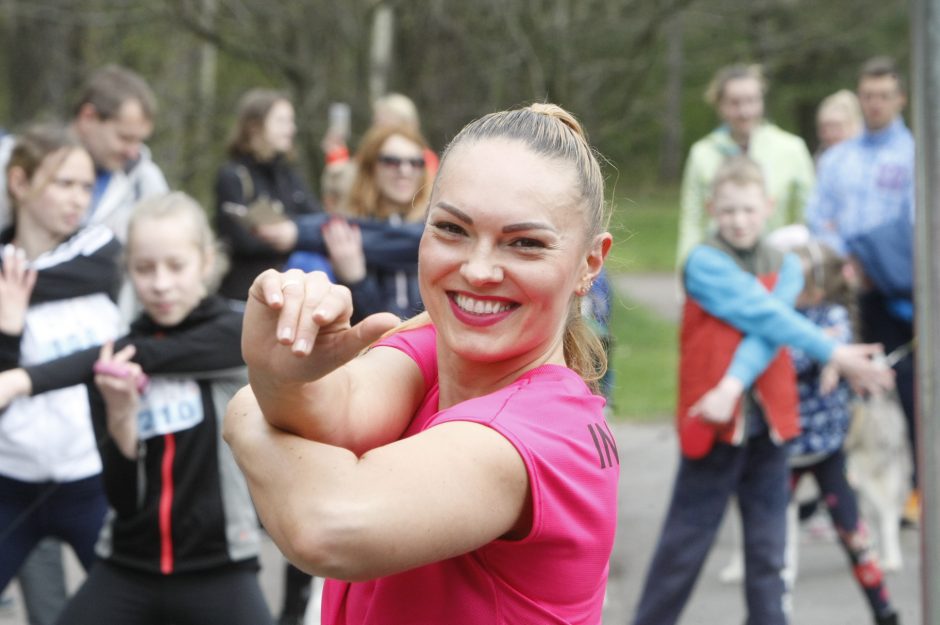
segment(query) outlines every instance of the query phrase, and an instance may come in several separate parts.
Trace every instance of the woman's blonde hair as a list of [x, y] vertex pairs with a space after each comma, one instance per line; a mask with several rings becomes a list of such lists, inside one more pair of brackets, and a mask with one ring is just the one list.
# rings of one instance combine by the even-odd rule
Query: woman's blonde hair
[[[444, 172], [448, 158], [459, 145], [491, 139], [508, 139], [520, 142], [535, 153], [570, 165], [576, 174], [579, 206], [583, 213], [587, 232], [586, 245], [598, 235], [607, 230], [610, 218], [609, 205], [605, 202], [603, 177], [598, 159], [577, 119], [570, 113], [556, 104], [536, 103], [525, 108], [489, 114], [468, 124], [452, 140], [442, 155], [440, 171]], [[568, 366], [582, 377], [594, 393], [599, 392], [599, 381], [606, 371], [607, 359], [603, 344], [585, 323], [581, 315], [580, 297], [573, 297], [569, 307], [563, 343], [565, 360]], [[430, 318], [424, 313], [406, 322], [403, 327], [413, 327], [427, 323]]]
[[[357, 171], [351, 186], [344, 212], [352, 216], [384, 219], [392, 216], [383, 212], [381, 202], [381, 194], [376, 182], [376, 171], [379, 166], [379, 159], [382, 146], [391, 136], [400, 136], [418, 145], [424, 150], [428, 149], [428, 144], [419, 131], [411, 126], [401, 125], [397, 126], [373, 126], [363, 138], [355, 157]], [[421, 173], [418, 190], [408, 211], [402, 216], [405, 221], [419, 222], [423, 220], [430, 194], [430, 177], [426, 163]]]
[[133, 232], [140, 222], [147, 219], [162, 219], [180, 217], [189, 220], [189, 227], [179, 229], [180, 237], [190, 237], [201, 253], [205, 262], [212, 262], [212, 270], [206, 283], [207, 290], [211, 293], [216, 290], [228, 268], [228, 261], [209, 223], [205, 209], [193, 198], [180, 190], [146, 198], [135, 206], [130, 217], [125, 254], [128, 258], [133, 251]]
[[846, 89], [842, 89], [826, 97], [821, 101], [817, 110], [817, 122], [822, 118], [825, 113], [830, 112], [834, 113], [838, 116], [846, 121], [850, 127], [852, 136], [856, 135], [861, 132], [863, 125], [863, 118], [858, 98], [854, 93]]

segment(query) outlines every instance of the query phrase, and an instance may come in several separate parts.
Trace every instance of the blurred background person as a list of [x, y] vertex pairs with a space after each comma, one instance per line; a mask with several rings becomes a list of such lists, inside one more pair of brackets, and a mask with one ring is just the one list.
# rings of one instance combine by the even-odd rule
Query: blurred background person
[[[356, 156], [357, 171], [343, 213], [361, 222], [384, 222], [387, 228], [415, 230], [422, 224], [431, 187], [431, 178], [424, 155], [428, 145], [423, 137], [410, 126], [375, 126], [365, 135]], [[359, 319], [377, 312], [390, 312], [407, 319], [424, 309], [417, 284], [417, 240], [413, 248], [412, 262], [397, 269], [391, 269], [368, 262], [358, 223], [334, 218], [323, 229], [323, 235], [336, 279], [352, 291], [354, 318]]]
[[861, 109], [857, 96], [847, 89], [842, 89], [823, 99], [817, 109], [816, 126], [818, 145], [815, 155], [816, 161], [829, 148], [836, 144], [859, 135], [863, 129], [863, 121]]
[[[122, 325], [115, 299], [121, 282], [117, 261], [121, 246], [110, 229], [99, 223], [82, 228], [96, 179], [91, 155], [64, 126], [50, 125], [30, 127], [18, 137], [6, 168], [7, 189], [12, 207], [13, 223], [0, 236], [3, 252], [0, 256], [0, 370], [41, 362], [108, 340], [119, 334]], [[6, 408], [0, 420], [0, 594], [41, 539], [52, 536], [69, 543], [86, 570], [94, 560], [94, 545], [107, 509], [101, 477], [101, 462], [89, 418], [87, 394], [83, 386], [73, 386], [39, 396], [19, 399]], [[43, 559], [49, 566], [33, 574], [34, 586], [49, 578], [54, 582], [33, 590], [51, 593], [41, 608], [44, 621], [63, 607], [61, 562]]]
[[[421, 133], [421, 125], [418, 110], [412, 99], [400, 93], [389, 93], [376, 99], [372, 104], [372, 119], [370, 129], [385, 126], [406, 126], [417, 132]], [[350, 160], [350, 151], [348, 146], [349, 130], [348, 125], [332, 121], [321, 144], [325, 157], [326, 165], [324, 174]], [[427, 170], [431, 179], [436, 175], [439, 165], [439, 158], [437, 153], [427, 145], [423, 151]], [[348, 124], [348, 117], [345, 123]]]
[[219, 235], [231, 258], [231, 264], [219, 290], [224, 297], [244, 301], [251, 283], [258, 274], [269, 268], [282, 268], [298, 244], [297, 216], [321, 212], [321, 206], [291, 162], [296, 131], [294, 107], [284, 93], [267, 89], [253, 89], [244, 94], [239, 102], [237, 120], [228, 146], [229, 160], [218, 171], [215, 188], [216, 200], [215, 224]]
[[680, 195], [680, 209], [677, 251], [677, 266], [681, 266], [686, 254], [713, 228], [705, 206], [712, 180], [720, 164], [730, 156], [746, 154], [761, 166], [766, 180], [768, 193], [775, 205], [775, 210], [767, 225], [768, 232], [783, 225], [803, 222], [803, 208], [815, 182], [813, 162], [805, 143], [800, 137], [785, 131], [765, 119], [765, 99], [767, 84], [759, 65], [736, 64], [722, 68], [716, 73], [705, 94], [706, 101], [714, 107], [722, 124], [692, 146], [684, 169]]

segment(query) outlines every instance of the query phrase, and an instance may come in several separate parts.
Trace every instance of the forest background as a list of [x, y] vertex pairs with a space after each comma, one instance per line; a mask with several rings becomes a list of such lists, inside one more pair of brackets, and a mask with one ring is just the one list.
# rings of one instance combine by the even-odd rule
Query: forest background
[[314, 183], [323, 164], [318, 144], [326, 128], [329, 102], [349, 102], [353, 115], [353, 141], [369, 124], [371, 97], [389, 90], [411, 95], [421, 110], [424, 131], [433, 145], [440, 150], [463, 124], [482, 113], [536, 100], [554, 101], [573, 111], [583, 122], [597, 148], [609, 159], [618, 194], [629, 194], [645, 184], [676, 181], [689, 145], [716, 125], [714, 115], [701, 96], [715, 68], [738, 61], [762, 63], [769, 78], [768, 117], [814, 146], [813, 115], [820, 98], [841, 87], [852, 87], [859, 63], [873, 54], [892, 54], [905, 68], [909, 58], [907, 3], [901, 0], [239, 0], [0, 0], [0, 126], [13, 129], [40, 116], [68, 118], [79, 85], [92, 69], [111, 61], [127, 65], [148, 78], [158, 95], [161, 108], [150, 147], [171, 183], [207, 201], [240, 94], [253, 86], [270, 86], [288, 91], [298, 110], [300, 163]]
[[[77, 91], [91, 70], [110, 62], [134, 68], [153, 85], [160, 106], [150, 147], [173, 188], [184, 189], [211, 208], [214, 176], [224, 158], [238, 97], [257, 85], [285, 90], [297, 108], [298, 164], [315, 190], [323, 164], [319, 144], [327, 126], [330, 102], [347, 102], [352, 109], [352, 145], [369, 125], [371, 99], [390, 90], [405, 93], [417, 102], [426, 136], [438, 151], [468, 121], [484, 113], [539, 100], [557, 102], [579, 116], [597, 149], [604, 155], [618, 232], [612, 271], [672, 271], [675, 240], [676, 186], [689, 145], [716, 126], [716, 116], [701, 96], [716, 68], [735, 62], [761, 63], [768, 78], [767, 117], [816, 148], [814, 117], [819, 100], [838, 89], [853, 88], [859, 64], [875, 54], [888, 54], [907, 69], [910, 58], [908, 3], [901, 0], [0, 0], [0, 127], [15, 131], [30, 120], [71, 117]], [[675, 327], [620, 299], [614, 315], [615, 356], [618, 384], [617, 413], [626, 416], [665, 415], [673, 400], [675, 354]]]

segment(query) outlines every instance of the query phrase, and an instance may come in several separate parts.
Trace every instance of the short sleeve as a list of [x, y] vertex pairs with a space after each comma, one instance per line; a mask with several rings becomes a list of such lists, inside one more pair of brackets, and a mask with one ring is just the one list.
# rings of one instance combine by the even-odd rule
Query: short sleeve
[[404, 353], [415, 361], [422, 373], [427, 389], [437, 383], [436, 330], [433, 325], [428, 324], [420, 327], [393, 333], [378, 341], [373, 347], [392, 347]]

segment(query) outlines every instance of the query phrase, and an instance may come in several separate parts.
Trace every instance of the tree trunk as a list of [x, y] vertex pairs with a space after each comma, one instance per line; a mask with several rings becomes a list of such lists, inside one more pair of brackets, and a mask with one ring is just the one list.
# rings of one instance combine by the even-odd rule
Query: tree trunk
[[677, 12], [666, 25], [667, 46], [665, 104], [663, 118], [663, 132], [660, 163], [659, 177], [662, 182], [677, 182], [681, 173], [683, 133], [682, 120], [684, 49], [682, 14]]
[[370, 67], [369, 72], [369, 92], [370, 102], [374, 102], [379, 97], [386, 93], [392, 60], [394, 36], [394, 15], [392, 7], [387, 2], [381, 2], [376, 5], [373, 17], [371, 37]]

